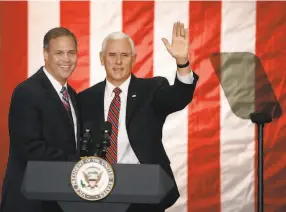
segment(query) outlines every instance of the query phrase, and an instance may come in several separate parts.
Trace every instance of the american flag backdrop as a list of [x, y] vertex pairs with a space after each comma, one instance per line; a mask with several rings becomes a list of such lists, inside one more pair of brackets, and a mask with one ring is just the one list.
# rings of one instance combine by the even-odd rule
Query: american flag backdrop
[[[176, 70], [175, 60], [170, 56], [161, 40], [162, 36], [171, 39], [173, 23], [180, 20], [190, 29], [190, 53], [191, 67], [200, 77], [193, 101], [183, 110], [169, 116], [163, 128], [163, 141], [171, 163], [181, 195], [176, 204], [167, 211], [170, 212], [256, 212], [256, 184], [257, 138], [255, 125], [248, 119], [241, 119], [232, 110], [209, 56], [218, 52], [249, 52], [257, 55], [260, 59], [270, 83], [284, 112], [286, 107], [286, 2], [242, 1], [150, 1], [130, 1], [110, 0], [78, 1], [33, 0], [16, 2], [0, 1], [0, 103], [0, 181], [4, 177], [9, 145], [7, 119], [11, 93], [16, 85], [37, 71], [43, 63], [42, 42], [44, 34], [51, 28], [61, 26], [69, 28], [78, 37], [79, 59], [77, 69], [68, 82], [79, 92], [104, 79], [105, 75], [104, 68], [100, 65], [99, 54], [103, 38], [112, 31], [122, 31], [130, 35], [135, 42], [138, 55], [133, 72], [139, 77], [165, 76], [172, 85]], [[282, 117], [265, 126], [265, 212], [286, 212], [286, 118], [283, 112]]]

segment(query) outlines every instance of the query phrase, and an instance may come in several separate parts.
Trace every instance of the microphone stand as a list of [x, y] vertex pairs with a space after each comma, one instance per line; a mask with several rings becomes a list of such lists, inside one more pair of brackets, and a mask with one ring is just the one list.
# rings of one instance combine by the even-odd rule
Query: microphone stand
[[90, 129], [86, 129], [82, 136], [80, 140], [80, 142], [82, 145], [80, 148], [80, 157], [86, 157], [88, 154], [88, 147], [91, 142], [91, 133]]
[[258, 212], [263, 212], [264, 210], [264, 162], [264, 141], [263, 137], [264, 133], [264, 126], [266, 123], [270, 123], [272, 120], [271, 116], [269, 114], [261, 113], [251, 113], [250, 116], [251, 121], [257, 125], [258, 129], [257, 134], [258, 132], [258, 170], [257, 174], [258, 180], [258, 193], [257, 200]]
[[97, 144], [96, 147], [95, 151], [94, 156], [98, 157], [102, 157], [102, 149], [100, 144]]
[[263, 152], [264, 147], [263, 132], [264, 124], [257, 124], [258, 126], [258, 212], [263, 212], [264, 210], [263, 205], [264, 207], [264, 150]]
[[104, 130], [104, 137], [103, 135], [104, 139], [102, 143], [103, 145], [102, 157], [105, 159], [106, 157], [107, 149], [110, 145], [110, 139], [109, 141], [110, 131], [106, 130]]
[[109, 137], [110, 135], [110, 131], [106, 130], [104, 130], [103, 133], [103, 142], [101, 144], [97, 144], [96, 147], [95, 153], [94, 156], [100, 157], [104, 159], [106, 158], [106, 155], [107, 149], [110, 145]]

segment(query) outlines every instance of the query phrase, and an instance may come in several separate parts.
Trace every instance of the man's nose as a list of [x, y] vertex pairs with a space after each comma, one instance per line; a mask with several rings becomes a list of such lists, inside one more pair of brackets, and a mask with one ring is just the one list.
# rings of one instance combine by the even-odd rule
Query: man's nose
[[120, 55], [116, 57], [116, 64], [121, 64], [122, 62], [121, 56]]
[[65, 53], [62, 59], [64, 61], [70, 61], [71, 57], [67, 52], [66, 55]]

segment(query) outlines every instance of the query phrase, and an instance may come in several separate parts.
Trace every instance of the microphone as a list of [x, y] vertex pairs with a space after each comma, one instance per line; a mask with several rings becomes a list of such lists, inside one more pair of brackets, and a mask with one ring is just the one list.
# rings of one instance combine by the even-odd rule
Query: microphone
[[103, 141], [100, 143], [96, 145], [96, 150], [94, 156], [99, 156], [97, 157], [105, 158], [105, 157], [107, 150], [107, 149], [110, 145], [109, 136], [110, 138], [112, 126], [110, 122], [106, 121], [103, 126], [102, 131], [101, 131], [103, 135]]
[[91, 124], [92, 123], [88, 122], [84, 124], [84, 132], [81, 138], [81, 155], [83, 156], [87, 156], [89, 148], [89, 144], [91, 143]]
[[270, 123], [272, 120], [271, 114], [267, 113], [259, 112], [255, 112], [257, 113], [251, 113], [250, 116], [249, 116], [252, 122], [258, 125], [268, 123]]
[[110, 140], [109, 140], [111, 133], [112, 128], [112, 124], [110, 122], [106, 121], [103, 128], [103, 139], [104, 137], [103, 144], [104, 150], [105, 152], [108, 146], [109, 148], [110, 144]]

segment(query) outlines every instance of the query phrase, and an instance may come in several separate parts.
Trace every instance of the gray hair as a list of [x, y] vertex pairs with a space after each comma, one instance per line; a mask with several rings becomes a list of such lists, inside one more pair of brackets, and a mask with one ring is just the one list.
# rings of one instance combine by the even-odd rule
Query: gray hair
[[127, 38], [131, 46], [132, 54], [133, 55], [135, 55], [135, 46], [133, 41], [131, 37], [126, 34], [122, 32], [113, 32], [111, 33], [103, 40], [101, 52], [104, 53], [105, 47], [106, 49], [106, 44], [108, 40], [115, 40], [120, 39]]

